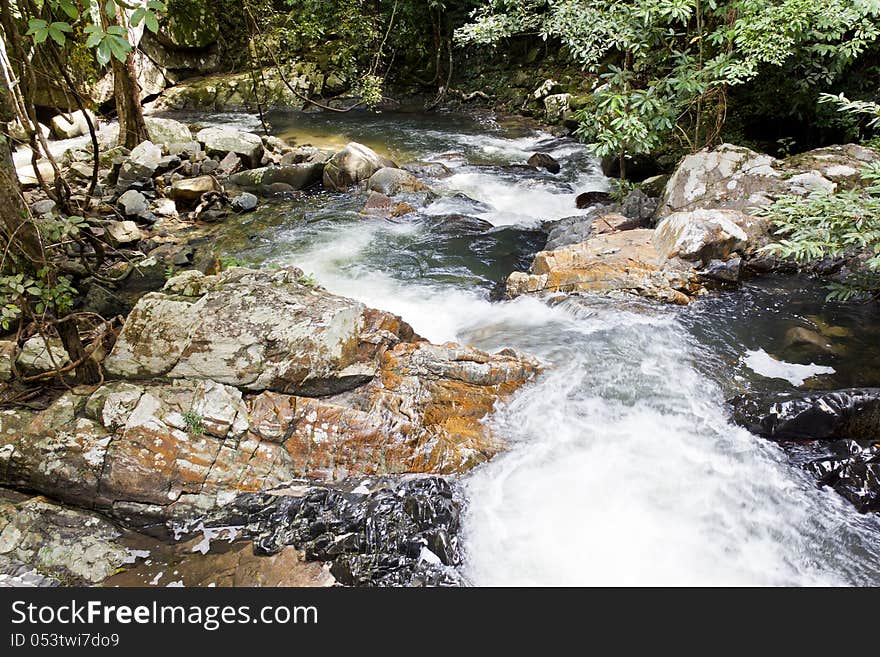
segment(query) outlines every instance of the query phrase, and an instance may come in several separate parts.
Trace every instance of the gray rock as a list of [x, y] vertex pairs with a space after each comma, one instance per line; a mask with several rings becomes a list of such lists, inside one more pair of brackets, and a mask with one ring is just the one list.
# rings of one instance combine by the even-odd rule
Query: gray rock
[[69, 363], [69, 357], [60, 340], [52, 338], [46, 340], [41, 336], [37, 335], [32, 337], [23, 345], [16, 361], [17, 369], [24, 374], [34, 374], [52, 371]]
[[165, 118], [150, 117], [146, 117], [145, 121], [147, 129], [152, 141], [157, 144], [170, 144], [188, 142], [192, 140], [192, 135], [188, 127], [179, 121]]
[[218, 191], [219, 187], [216, 181], [210, 176], [198, 176], [200, 177], [179, 180], [173, 183], [168, 193], [169, 197], [176, 202], [193, 203], [199, 200], [204, 193], [212, 191]]
[[140, 230], [135, 222], [126, 220], [128, 221], [111, 221], [106, 224], [105, 228], [108, 241], [114, 246], [121, 246], [138, 242], [142, 237]]
[[370, 148], [356, 142], [350, 142], [343, 150], [338, 152], [326, 163], [323, 173], [323, 184], [328, 190], [343, 191], [360, 182], [368, 179], [382, 167], [398, 168], [394, 162], [378, 154]]
[[170, 156], [171, 155], [185, 156], [188, 158], [192, 158], [192, 156], [201, 153], [201, 145], [196, 141], [189, 140], [191, 141], [186, 141], [170, 143], [165, 146]]
[[368, 184], [368, 189], [390, 197], [396, 195], [401, 192], [419, 192], [428, 190], [426, 185], [409, 172], [398, 168], [383, 167], [375, 172], [369, 179]]
[[31, 205], [31, 210], [35, 215], [40, 216], [53, 212], [57, 206], [56, 201], [49, 199], [44, 199]]
[[230, 203], [230, 207], [235, 211], [241, 213], [249, 212], [255, 210], [259, 201], [256, 196], [248, 192], [243, 192], [243, 193], [233, 198]]
[[232, 152], [239, 156], [249, 168], [255, 166], [260, 162], [264, 152], [262, 140], [258, 135], [231, 128], [210, 127], [200, 130], [196, 136], [198, 141], [203, 144], [207, 153], [211, 155], [225, 156], [228, 152]]
[[[83, 135], [89, 133], [88, 123], [85, 115], [81, 110], [66, 114], [60, 114], [54, 117], [50, 123], [52, 132], [57, 139], [67, 139]], [[97, 126], [97, 122], [92, 112], [86, 110], [93, 125]]]
[[146, 213], [148, 206], [147, 200], [145, 196], [139, 192], [134, 190], [128, 190], [119, 197], [118, 203], [126, 216], [138, 216]]
[[665, 259], [680, 258], [686, 260], [707, 263], [712, 260], [725, 260], [735, 252], [744, 252], [748, 242], [748, 235], [739, 224], [747, 220], [746, 215], [740, 212], [729, 210], [711, 210], [702, 209], [689, 212], [678, 212], [665, 217], [657, 227], [652, 241], [659, 255]]
[[236, 172], [241, 166], [241, 159], [233, 152], [228, 152], [219, 163], [219, 171], [224, 174], [230, 175]]
[[289, 186], [288, 191], [296, 191], [308, 188], [318, 183], [321, 179], [324, 167], [322, 163], [302, 163], [287, 165], [263, 167], [244, 171], [230, 175], [227, 179], [227, 183], [248, 191], [265, 194], [270, 193], [273, 185], [282, 184]]
[[550, 155], [545, 153], [535, 153], [527, 159], [527, 164], [532, 167], [538, 169], [544, 168], [549, 172], [555, 174], [559, 173], [561, 171], [561, 167], [558, 161]]

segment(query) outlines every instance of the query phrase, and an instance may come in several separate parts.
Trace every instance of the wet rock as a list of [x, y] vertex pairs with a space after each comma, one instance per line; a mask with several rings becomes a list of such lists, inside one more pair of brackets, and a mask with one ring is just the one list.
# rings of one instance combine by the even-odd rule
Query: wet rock
[[323, 186], [330, 190], [343, 191], [360, 182], [368, 179], [381, 168], [389, 167], [397, 169], [397, 165], [392, 161], [378, 154], [370, 148], [356, 142], [350, 142], [343, 150], [338, 152], [326, 163], [323, 173]]
[[430, 178], [439, 179], [451, 175], [451, 170], [444, 164], [440, 162], [433, 162], [413, 161], [400, 166], [403, 170], [407, 171], [420, 178]]
[[658, 199], [649, 197], [645, 192], [640, 189], [635, 189], [626, 196], [623, 201], [621, 210], [622, 214], [634, 221], [638, 221], [647, 227], [656, 210], [658, 203]]
[[44, 492], [68, 503], [89, 505], [135, 526], [189, 518], [229, 502], [237, 493], [269, 491], [297, 477], [338, 480], [353, 476], [416, 473], [461, 473], [492, 457], [503, 447], [482, 422], [499, 400], [508, 396], [538, 372], [538, 364], [508, 349], [493, 355], [460, 346], [402, 343], [383, 355], [379, 372], [370, 383], [348, 394], [318, 399], [267, 392], [245, 400], [238, 389], [206, 380], [187, 380], [164, 384], [108, 383], [91, 393], [69, 391], [41, 413], [0, 413], [0, 484]]
[[832, 354], [840, 352], [839, 348], [827, 337], [816, 331], [800, 326], [791, 328], [786, 332], [783, 344], [784, 348], [795, 348], [806, 347]]
[[233, 211], [241, 213], [249, 212], [255, 210], [258, 204], [258, 200], [256, 196], [247, 192], [245, 192], [234, 197], [230, 202], [230, 206]]
[[859, 512], [864, 513], [880, 510], [880, 446], [876, 442], [866, 441], [840, 440], [829, 444], [831, 454], [805, 464], [805, 469], [816, 477], [821, 485], [831, 487], [854, 505]]
[[528, 158], [527, 164], [536, 169], [545, 169], [549, 172], [555, 174], [559, 173], [561, 171], [561, 167], [558, 161], [550, 155], [546, 153], [535, 153]]
[[664, 218], [657, 227], [653, 240], [654, 245], [661, 257], [668, 259], [677, 258], [695, 262], [707, 263], [711, 260], [725, 260], [735, 252], [743, 252], [747, 247], [748, 236], [738, 223], [743, 220], [743, 213], [727, 210], [701, 210], [687, 212], [676, 212]]
[[134, 221], [125, 220], [127, 221], [110, 221], [105, 224], [105, 234], [110, 244], [117, 247], [138, 242], [143, 238], [140, 229]]
[[179, 121], [165, 118], [151, 117], [145, 117], [146, 126], [152, 142], [156, 144], [166, 144], [166, 145], [189, 142], [192, 141], [192, 135], [188, 127]]
[[146, 295], [131, 313], [105, 366], [109, 374], [129, 378], [207, 378], [249, 389], [327, 393], [359, 385], [374, 375], [382, 352], [399, 341], [415, 339], [410, 327], [394, 316], [369, 310], [360, 303], [312, 288], [305, 283], [302, 272], [294, 268], [272, 271], [235, 268], [216, 276], [205, 276], [193, 270], [169, 280], [163, 292]]
[[880, 433], [880, 388], [855, 388], [823, 392], [805, 392], [778, 394], [751, 394], [738, 396], [731, 401], [734, 421], [757, 435], [780, 441], [803, 441], [848, 439], [855, 440], [874, 440]]
[[[52, 132], [56, 139], [67, 139], [83, 135], [89, 132], [88, 122], [85, 114], [81, 111], [77, 111], [66, 114], [60, 114], [52, 118], [50, 124]], [[97, 122], [92, 112], [86, 110], [89, 118], [94, 126], [97, 126]]]
[[364, 206], [361, 211], [362, 214], [387, 218], [398, 217], [416, 212], [416, 209], [411, 205], [403, 201], [396, 201], [383, 194], [373, 191], [370, 194]]
[[194, 203], [200, 200], [203, 194], [220, 190], [218, 183], [213, 177], [206, 175], [188, 179], [182, 179], [173, 183], [168, 191], [168, 196], [176, 202], [186, 203]]
[[726, 260], [710, 260], [704, 268], [697, 273], [704, 278], [722, 283], [738, 283], [741, 277], [743, 266], [743, 260], [738, 257], [733, 257]]
[[145, 213], [148, 209], [148, 205], [146, 197], [138, 191], [132, 190], [128, 190], [119, 197], [118, 203], [126, 216], [138, 216]]
[[200, 130], [195, 137], [203, 145], [206, 152], [211, 155], [225, 156], [228, 152], [233, 152], [242, 159], [246, 166], [251, 167], [257, 166], [260, 162], [264, 151], [263, 143], [259, 135], [225, 127], [213, 127]]
[[369, 190], [388, 196], [394, 196], [402, 192], [418, 192], [427, 191], [427, 186], [419, 180], [412, 174], [404, 170], [396, 168], [384, 167], [377, 171], [370, 177], [367, 185]]
[[579, 209], [585, 209], [597, 204], [602, 204], [609, 203], [611, 199], [610, 194], [604, 191], [590, 191], [579, 194], [576, 198], [576, 207]]
[[41, 335], [35, 335], [26, 341], [19, 353], [16, 363], [18, 371], [27, 375], [53, 371], [69, 363], [69, 357], [60, 340], [53, 338], [44, 339]]
[[654, 230], [636, 229], [621, 232], [598, 235], [580, 243], [538, 253], [528, 273], [513, 272], [507, 280], [507, 296], [513, 297], [528, 293], [571, 292], [630, 293], [662, 301], [686, 304], [700, 289], [695, 272], [691, 267], [674, 260], [662, 261], [653, 244]]
[[440, 477], [358, 481], [358, 488], [309, 485], [305, 482], [282, 495], [239, 495], [232, 503], [203, 523], [207, 526], [243, 523], [245, 535], [254, 540], [256, 551], [262, 554], [278, 554], [291, 545], [304, 550], [307, 559], [329, 564], [331, 573], [339, 583], [350, 586], [462, 586], [463, 580], [456, 570], [462, 559], [459, 537], [463, 504], [448, 482]]
[[133, 560], [127, 550], [116, 542], [121, 533], [118, 528], [108, 521], [93, 513], [61, 507], [43, 498], [37, 497], [16, 503], [0, 498], [0, 555], [28, 565], [43, 574], [55, 577], [69, 584], [96, 584], [120, 567]]
[[245, 190], [256, 193], [267, 194], [272, 193], [272, 185], [283, 184], [289, 186], [283, 191], [296, 191], [308, 188], [318, 183], [321, 179], [324, 165], [319, 163], [303, 163], [287, 165], [263, 167], [240, 172], [229, 176], [227, 183]]

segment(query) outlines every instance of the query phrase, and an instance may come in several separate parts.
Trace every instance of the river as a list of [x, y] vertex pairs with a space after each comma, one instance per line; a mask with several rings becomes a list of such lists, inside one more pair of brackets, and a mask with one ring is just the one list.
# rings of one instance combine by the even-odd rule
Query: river
[[[270, 115], [275, 133], [320, 147], [358, 140], [400, 161], [416, 159], [445, 162], [453, 175], [428, 182], [441, 195], [417, 215], [389, 221], [357, 215], [363, 197], [321, 193], [272, 204], [229, 225], [217, 244], [221, 252], [257, 265], [294, 264], [331, 291], [398, 314], [433, 342], [458, 341], [492, 351], [509, 345], [542, 359], [548, 370], [487, 420], [510, 449], [461, 479], [468, 502], [464, 534], [467, 579], [475, 585], [805, 585], [880, 584], [880, 522], [876, 515], [860, 515], [831, 489], [819, 489], [782, 448], [730, 424], [724, 400], [743, 390], [880, 384], [880, 335], [880, 313], [871, 307], [828, 305], [818, 283], [794, 278], [768, 278], [680, 309], [643, 302], [584, 297], [492, 301], [492, 293], [513, 269], [524, 269], [543, 244], [540, 223], [577, 214], [573, 198], [582, 191], [608, 189], [596, 160], [580, 145], [521, 124], [449, 114]], [[786, 344], [786, 332], [795, 326], [833, 327], [837, 352], [809, 352]], [[549, 152], [562, 163], [561, 175], [517, 169], [535, 151]], [[254, 127], [254, 117], [228, 116], [214, 119]]]

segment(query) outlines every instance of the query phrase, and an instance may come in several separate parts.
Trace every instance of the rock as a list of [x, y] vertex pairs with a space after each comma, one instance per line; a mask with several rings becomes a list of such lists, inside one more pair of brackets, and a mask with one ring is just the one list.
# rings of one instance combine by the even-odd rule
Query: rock
[[178, 121], [170, 119], [153, 117], [145, 117], [146, 126], [152, 142], [156, 144], [170, 144], [183, 143], [192, 141], [192, 135], [188, 127], [182, 123]]
[[743, 261], [740, 257], [733, 257], [726, 260], [710, 260], [706, 265], [703, 270], [699, 271], [700, 276], [704, 278], [722, 283], [738, 283], [742, 274]]
[[167, 144], [166, 149], [170, 155], [184, 156], [190, 158], [201, 153], [201, 145], [196, 141], [189, 140], [189, 141], [176, 142]]
[[401, 192], [418, 192], [427, 191], [428, 187], [409, 172], [398, 168], [383, 167], [375, 172], [368, 180], [368, 189], [379, 193], [389, 197], [394, 196]]
[[561, 89], [561, 87], [557, 81], [552, 79], [545, 79], [532, 93], [533, 100], [541, 101], [551, 94], [558, 93]]
[[119, 197], [118, 203], [126, 216], [138, 216], [145, 213], [149, 207], [145, 196], [139, 192], [134, 190], [128, 190]]
[[572, 95], [567, 93], [549, 95], [544, 98], [545, 116], [546, 120], [551, 123], [559, 122], [565, 119], [571, 108]]
[[844, 440], [834, 442], [829, 445], [831, 455], [805, 463], [805, 469], [816, 477], [821, 485], [830, 486], [854, 505], [861, 514], [880, 510], [880, 446], [870, 441], [861, 441]]
[[375, 375], [382, 352], [398, 342], [416, 339], [410, 327], [395, 316], [369, 310], [360, 303], [317, 290], [301, 282], [304, 274], [295, 268], [269, 271], [234, 268], [212, 277], [191, 270], [168, 281], [163, 293], [151, 293], [141, 299], [128, 319], [105, 366], [110, 375], [128, 378], [206, 378], [252, 390], [271, 390], [312, 394], [328, 394], [361, 385]]
[[189, 0], [185, 7], [172, 6], [167, 13], [163, 13], [160, 24], [160, 28], [156, 35], [157, 40], [169, 50], [174, 51], [202, 50], [217, 42], [220, 32], [218, 17], [215, 6], [207, 0]]
[[176, 202], [187, 203], [194, 203], [198, 201], [203, 194], [214, 191], [219, 191], [220, 187], [214, 178], [206, 175], [188, 179], [182, 179], [173, 183], [167, 192], [169, 197]]
[[420, 178], [430, 178], [439, 179], [451, 175], [451, 170], [444, 164], [440, 162], [432, 162], [414, 161], [402, 165], [401, 169], [407, 171]]
[[120, 169], [117, 181], [117, 189], [124, 192], [135, 183], [150, 179], [156, 171], [162, 158], [162, 149], [149, 141], [144, 141], [134, 148], [123, 162]]
[[69, 363], [69, 357], [60, 340], [53, 338], [45, 339], [41, 336], [37, 335], [27, 340], [20, 350], [16, 363], [17, 368], [20, 373], [27, 375], [31, 375], [55, 370]]
[[308, 188], [316, 184], [321, 180], [324, 165], [320, 163], [303, 163], [288, 165], [263, 167], [240, 172], [229, 176], [226, 183], [256, 193], [266, 194], [271, 193], [271, 187], [279, 183], [289, 186], [289, 191], [296, 191]]
[[605, 213], [592, 221], [590, 235], [597, 235], [641, 228], [645, 227], [642, 221], [631, 218], [618, 213]]
[[135, 243], [142, 239], [141, 231], [138, 226], [134, 221], [127, 220], [125, 221], [110, 221], [105, 225], [106, 235], [111, 245], [118, 247], [123, 245]]
[[0, 498], [0, 555], [30, 565], [41, 573], [58, 578], [68, 584], [97, 584], [125, 564], [134, 560], [129, 551], [115, 541], [122, 533], [116, 526], [94, 513], [61, 507], [44, 498], [35, 497], [16, 503]]
[[640, 189], [636, 189], [627, 194], [622, 203], [622, 214], [634, 221], [640, 222], [647, 226], [654, 214], [658, 205], [658, 199], [650, 197]]
[[[85, 114], [81, 110], [66, 114], [60, 114], [52, 118], [50, 123], [52, 132], [57, 139], [67, 139], [83, 135], [89, 132], [88, 122]], [[97, 122], [94, 115], [91, 111], [86, 110], [93, 125], [97, 127]]]
[[168, 198], [160, 198], [152, 202], [150, 206], [150, 211], [155, 215], [159, 217], [172, 218], [178, 216], [176, 205], [172, 199]]
[[17, 345], [15, 341], [11, 340], [0, 340], [0, 383], [7, 382], [12, 379], [12, 365], [17, 349]]
[[579, 194], [576, 198], [576, 207], [579, 209], [585, 209], [595, 205], [609, 203], [611, 199], [610, 194], [604, 191], [590, 191]]
[[651, 198], [658, 198], [662, 196], [670, 178], [670, 175], [661, 174], [659, 175], [655, 175], [645, 179], [639, 184], [639, 189], [646, 195]]
[[337, 487], [311, 485], [282, 495], [241, 494], [227, 507], [212, 514], [205, 522], [208, 527], [243, 524], [244, 535], [253, 540], [258, 554], [283, 554], [292, 545], [304, 550], [307, 558], [328, 564], [330, 571], [341, 584], [352, 586], [414, 586], [463, 585], [462, 578], [454, 569], [462, 560], [459, 536], [463, 505], [452, 485], [440, 477], [416, 478], [406, 477], [359, 480], [356, 490], [344, 485]]
[[398, 217], [416, 212], [416, 209], [408, 203], [401, 201], [396, 201], [383, 194], [375, 192], [371, 192], [364, 206], [361, 211], [362, 214], [387, 218]]
[[594, 236], [585, 241], [550, 251], [542, 251], [537, 254], [528, 273], [513, 272], [508, 279], [506, 289], [509, 298], [528, 293], [566, 292], [633, 293], [643, 297], [682, 304], [688, 303], [691, 296], [699, 292], [695, 271], [691, 268], [675, 261], [662, 261], [653, 244], [654, 231], [645, 228]]
[[256, 196], [247, 192], [244, 192], [236, 196], [230, 201], [230, 208], [236, 212], [243, 213], [255, 210], [258, 204], [258, 200]]
[[880, 433], [880, 388], [857, 388], [822, 392], [803, 392], [779, 394], [750, 394], [738, 396], [731, 401], [734, 422], [763, 437], [779, 441], [852, 440], [875, 440]]
[[747, 247], [748, 235], [737, 223], [745, 220], [742, 213], [729, 210], [707, 210], [701, 209], [688, 212], [679, 212], [669, 215], [660, 222], [654, 234], [653, 243], [660, 256], [665, 259], [680, 258], [686, 260], [705, 264], [712, 260], [725, 260], [735, 252], [743, 252]]
[[246, 166], [253, 167], [259, 164], [264, 152], [263, 144], [259, 135], [225, 127], [212, 127], [200, 130], [196, 136], [197, 140], [204, 145], [205, 151], [210, 155], [225, 156], [228, 152], [233, 152], [242, 159]]
[[226, 175], [230, 175], [236, 172], [241, 166], [241, 159], [233, 152], [229, 152], [222, 159], [219, 164], [219, 168], [220, 172]]
[[545, 153], [535, 153], [528, 158], [527, 164], [536, 169], [546, 169], [549, 173], [557, 174], [561, 171], [561, 167], [557, 160], [550, 155]]
[[832, 340], [816, 331], [800, 326], [790, 328], [786, 333], [783, 344], [783, 348], [795, 348], [806, 347], [832, 354], [841, 354], [839, 346], [834, 344]]
[[35, 171], [33, 165], [25, 165], [17, 168], [16, 172], [20, 185], [24, 188], [35, 187], [39, 185], [37, 174], [48, 184], [52, 184], [55, 179], [55, 171], [51, 163], [47, 160], [40, 160], [37, 164], [37, 170]]
[[56, 209], [57, 205], [55, 201], [51, 199], [45, 199], [32, 204], [30, 208], [33, 214], [37, 216], [41, 216], [52, 213]]
[[[0, 413], [0, 484], [41, 491], [73, 504], [87, 504], [137, 527], [173, 519], [180, 521], [230, 503], [238, 493], [270, 491], [298, 477], [340, 480], [352, 477], [409, 473], [461, 473], [493, 456], [502, 446], [481, 421], [495, 405], [529, 380], [539, 369], [537, 363], [509, 349], [492, 355], [465, 347], [402, 342], [383, 353], [378, 372], [371, 382], [346, 395], [317, 399], [266, 392], [244, 399], [238, 389], [208, 380], [186, 380], [163, 384], [108, 383], [91, 392], [68, 391], [42, 413]], [[374, 327], [384, 334], [391, 316], [370, 310]], [[374, 333], [369, 339], [388, 342], [388, 337]], [[306, 359], [309, 353], [300, 351], [288, 357]], [[304, 333], [300, 345], [316, 338]], [[360, 348], [375, 351], [375, 343]]]
[[343, 150], [338, 152], [326, 163], [323, 173], [323, 186], [330, 190], [343, 191], [363, 180], [367, 180], [380, 169], [386, 167], [397, 168], [396, 164], [387, 158], [381, 156], [365, 146], [356, 142], [350, 142]]

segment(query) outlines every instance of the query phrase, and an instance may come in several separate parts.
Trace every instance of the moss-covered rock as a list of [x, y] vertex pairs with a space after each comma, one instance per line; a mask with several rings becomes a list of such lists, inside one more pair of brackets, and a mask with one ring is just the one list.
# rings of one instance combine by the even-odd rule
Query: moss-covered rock
[[167, 4], [167, 11], [161, 24], [158, 35], [160, 42], [169, 47], [184, 49], [200, 49], [205, 48], [216, 42], [219, 36], [219, 23], [215, 12], [208, 0], [169, 0]]

